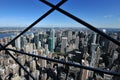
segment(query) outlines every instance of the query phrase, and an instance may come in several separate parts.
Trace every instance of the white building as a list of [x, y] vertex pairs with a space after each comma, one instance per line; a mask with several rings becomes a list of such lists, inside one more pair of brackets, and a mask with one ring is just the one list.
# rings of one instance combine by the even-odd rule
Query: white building
[[[21, 37], [20, 37], [16, 39], [15, 42], [15, 47], [19, 49], [21, 49]], [[18, 35], [17, 33], [16, 37]]]
[[68, 44], [67, 37], [62, 37], [61, 48], [61, 53], [65, 53], [65, 50]]
[[50, 35], [53, 40], [53, 49], [55, 49], [55, 31], [56, 30], [52, 29]]

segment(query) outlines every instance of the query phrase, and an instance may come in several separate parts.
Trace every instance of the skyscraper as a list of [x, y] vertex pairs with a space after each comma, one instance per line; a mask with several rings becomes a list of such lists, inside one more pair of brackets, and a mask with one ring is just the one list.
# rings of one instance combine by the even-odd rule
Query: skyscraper
[[49, 54], [48, 45], [49, 44], [45, 44], [45, 54]]
[[45, 41], [44, 43], [45, 33], [41, 32], [39, 32], [39, 40], [41, 43], [41, 47], [44, 47]]
[[48, 39], [48, 47], [50, 52], [54, 52], [55, 46], [55, 30], [53, 29], [50, 30], [50, 35]]
[[72, 39], [72, 31], [67, 31], [67, 35], [68, 41], [69, 43]]
[[53, 52], [54, 51], [53, 47], [54, 49], [53, 43], [53, 39], [54, 38], [50, 37], [48, 39], [48, 48], [50, 52]]
[[38, 43], [39, 45], [39, 34], [37, 33], [35, 33], [34, 38], [34, 42], [36, 46], [36, 49], [40, 48], [39, 47]]
[[[20, 37], [16, 39], [15, 42], [15, 47], [19, 49], [21, 49], [21, 37]], [[16, 37], [18, 35], [17, 33]]]
[[61, 50], [62, 53], [65, 53], [66, 52], [66, 48], [68, 44], [67, 37], [62, 37]]
[[93, 39], [93, 44], [96, 44], [97, 33], [94, 32]]
[[50, 36], [53, 40], [52, 39], [53, 45], [53, 50], [55, 47], [55, 30], [53, 29], [51, 29]]
[[21, 48], [22, 48], [27, 44], [27, 40], [25, 36], [21, 36]]

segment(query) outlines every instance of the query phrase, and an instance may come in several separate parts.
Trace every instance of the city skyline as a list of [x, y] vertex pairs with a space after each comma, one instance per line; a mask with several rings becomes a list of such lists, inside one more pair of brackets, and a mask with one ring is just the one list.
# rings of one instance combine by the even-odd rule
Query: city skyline
[[[0, 80], [31, 80], [32, 77], [29, 76], [21, 66], [17, 64], [17, 61], [19, 61], [22, 66], [37, 80], [46, 80], [50, 79], [57, 80], [94, 80], [119, 80], [120, 78], [114, 75], [119, 75], [119, 71], [120, 67], [119, 68], [120, 56], [120, 48], [118, 43], [116, 46], [116, 44], [111, 41], [110, 41], [94, 32], [92, 32], [89, 30], [80, 30], [78, 31], [74, 29], [73, 30], [69, 29], [70, 30], [60, 29], [48, 29], [50, 30], [42, 31], [38, 31], [34, 33], [32, 31], [30, 34], [22, 35], [18, 39], [14, 40], [11, 44], [7, 46], [8, 51], [9, 49], [9, 54], [13, 55], [13, 57], [11, 58], [7, 53], [7, 52], [2, 50], [0, 53]], [[108, 32], [107, 34], [113, 38], [119, 41], [120, 41], [120, 32], [111, 30], [113, 31], [112, 32], [106, 29], [106, 31], [104, 28], [103, 32]], [[0, 38], [0, 43], [1, 45], [5, 45], [8, 43], [13, 39], [15, 35], [11, 35], [6, 37]], [[12, 59], [13, 58], [14, 56], [16, 60]], [[102, 75], [100, 75], [101, 73], [102, 71]], [[82, 68], [87, 67], [84, 69]], [[19, 54], [22, 53], [24, 54]], [[107, 72], [109, 71], [110, 73]]]
[[[120, 8], [119, 10], [120, 6], [119, 5], [120, 1], [118, 0], [106, 0], [102, 1], [90, 0], [91, 1], [85, 0], [69, 0], [60, 7], [61, 8], [80, 18], [85, 21], [98, 28], [118, 28], [120, 27]], [[26, 27], [36, 20], [38, 18], [43, 14], [49, 10], [50, 8], [38, 0], [23, 0], [17, 1], [19, 0], [13, 0], [13, 2], [12, 2], [8, 0], [1, 0], [0, 3], [0, 23], [0, 27]], [[35, 26], [52, 27], [83, 27], [83, 26], [71, 19], [57, 11], [55, 11], [52, 13], [44, 19], [37, 25]], [[60, 0], [47, 0], [50, 1], [55, 4]]]

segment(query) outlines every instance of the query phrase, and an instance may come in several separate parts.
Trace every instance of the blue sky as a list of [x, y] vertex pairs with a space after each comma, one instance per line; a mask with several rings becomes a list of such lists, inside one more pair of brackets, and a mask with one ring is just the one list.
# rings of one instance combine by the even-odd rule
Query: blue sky
[[[60, 8], [61, 8], [69, 12], [85, 21], [86, 21], [94, 26], [99, 28], [108, 27], [113, 28], [117, 27], [120, 28], [120, 0], [68, 0], [67, 2], [63, 4]], [[0, 0], [0, 27], [26, 27], [29, 25], [43, 14], [49, 10], [51, 8], [49, 7], [38, 0]], [[73, 20], [57, 11], [54, 11], [53, 13], [48, 16], [44, 19], [38, 24], [35, 26], [42, 27], [85, 27], [81, 25]], [[50, 1], [54, 4], [55, 4], [61, 0], [47, 0]]]

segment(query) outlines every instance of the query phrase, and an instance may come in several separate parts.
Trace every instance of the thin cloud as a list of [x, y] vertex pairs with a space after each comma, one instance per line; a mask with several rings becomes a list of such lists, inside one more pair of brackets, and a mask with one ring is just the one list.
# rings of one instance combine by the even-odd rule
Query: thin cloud
[[105, 15], [104, 18], [112, 18], [114, 16], [112, 15]]

